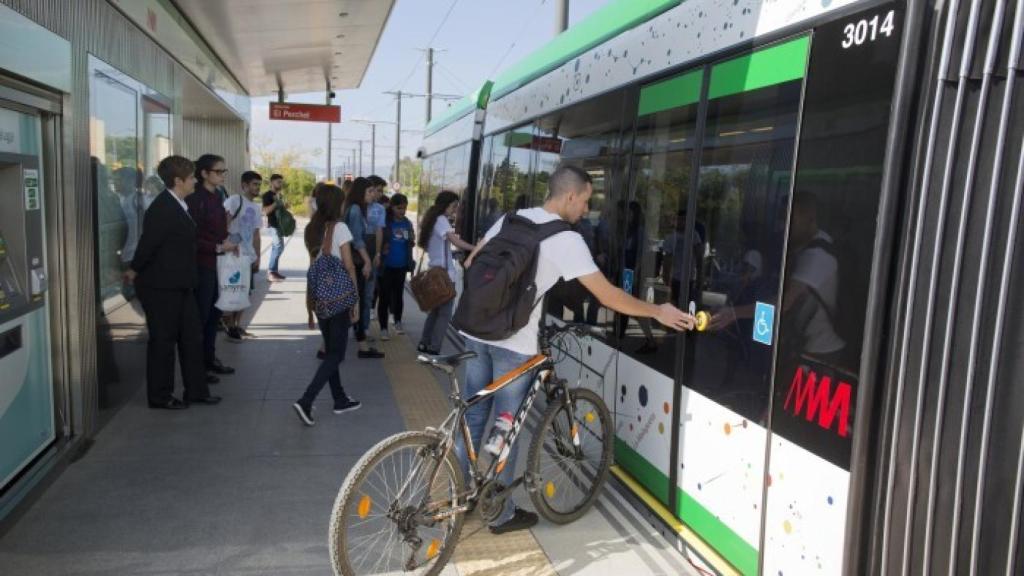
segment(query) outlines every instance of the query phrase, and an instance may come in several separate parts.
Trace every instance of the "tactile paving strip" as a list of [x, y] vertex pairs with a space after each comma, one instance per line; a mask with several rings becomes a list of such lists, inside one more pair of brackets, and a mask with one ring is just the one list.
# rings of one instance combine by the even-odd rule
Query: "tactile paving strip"
[[[557, 574], [543, 550], [531, 532], [526, 530], [495, 536], [486, 529], [478, 515], [470, 514], [466, 519], [461, 540], [456, 550], [454, 562], [461, 576], [553, 576]], [[386, 354], [383, 366], [391, 384], [393, 393], [407, 428], [413, 430], [440, 425], [450, 409], [446, 388], [442, 387], [431, 373], [431, 369], [417, 363], [414, 347], [408, 337], [396, 337], [389, 341], [379, 343]]]

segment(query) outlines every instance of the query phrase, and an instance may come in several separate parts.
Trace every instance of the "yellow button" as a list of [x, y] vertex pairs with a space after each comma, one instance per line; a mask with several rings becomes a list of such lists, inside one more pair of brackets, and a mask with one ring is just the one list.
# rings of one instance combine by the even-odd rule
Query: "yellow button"
[[706, 330], [709, 324], [710, 320], [710, 316], [707, 312], [703, 311], [698, 311], [695, 317], [696, 319], [696, 330], [701, 332]]

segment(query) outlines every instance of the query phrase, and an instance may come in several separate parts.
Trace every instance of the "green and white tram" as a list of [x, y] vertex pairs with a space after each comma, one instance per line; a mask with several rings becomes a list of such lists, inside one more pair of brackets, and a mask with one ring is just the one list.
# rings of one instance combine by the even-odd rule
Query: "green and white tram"
[[562, 161], [582, 166], [595, 179], [591, 213], [578, 227], [609, 280], [651, 303], [668, 301], [708, 317], [705, 331], [670, 334], [654, 323], [612, 314], [571, 283], [557, 286], [546, 302], [550, 315], [594, 324], [595, 336], [565, 361], [567, 372], [582, 371], [586, 385], [600, 392], [616, 416], [616, 477], [678, 534], [694, 557], [716, 572], [748, 574], [1024, 573], [1021, 524], [1024, 477], [1024, 387], [1011, 385], [1024, 371], [1024, 309], [1011, 295], [1024, 279], [1019, 237], [1024, 111], [1016, 85], [1024, 36], [1024, 0], [887, 2], [847, 0], [619, 0], [605, 7], [490, 82], [426, 129], [422, 188], [428, 196], [445, 187], [465, 195], [462, 235], [478, 239], [502, 213], [542, 202], [549, 173]]

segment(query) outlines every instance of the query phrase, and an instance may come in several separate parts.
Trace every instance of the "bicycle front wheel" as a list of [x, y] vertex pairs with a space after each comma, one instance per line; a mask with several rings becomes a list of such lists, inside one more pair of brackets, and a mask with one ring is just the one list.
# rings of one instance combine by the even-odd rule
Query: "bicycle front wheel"
[[[364, 576], [390, 574], [412, 574], [434, 576], [440, 573], [452, 554], [462, 528], [464, 513], [452, 514], [450, 509], [464, 489], [462, 470], [452, 452], [441, 458], [438, 436], [424, 432], [405, 432], [385, 439], [369, 451], [354, 467], [346, 479], [335, 502], [330, 525], [329, 544], [334, 573], [339, 576]], [[433, 481], [429, 478], [436, 468]]]
[[541, 425], [531, 443], [528, 465], [534, 484], [530, 497], [538, 512], [552, 523], [563, 524], [577, 520], [593, 505], [609, 473], [613, 446], [613, 430], [611, 416], [602, 399], [591, 390], [580, 388], [567, 391], [571, 404], [564, 398], [550, 404], [542, 417]]

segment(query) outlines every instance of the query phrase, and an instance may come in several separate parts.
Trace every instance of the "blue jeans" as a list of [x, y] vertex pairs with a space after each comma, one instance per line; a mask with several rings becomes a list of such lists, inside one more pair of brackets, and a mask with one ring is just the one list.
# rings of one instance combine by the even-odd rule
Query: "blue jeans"
[[372, 309], [375, 289], [377, 282], [377, 271], [373, 270], [365, 282], [365, 288], [361, 294], [360, 313], [360, 323], [363, 333], [369, 331], [370, 325], [370, 313]]
[[325, 343], [325, 356], [299, 402], [308, 410], [312, 407], [313, 403], [325, 384], [329, 384], [331, 393], [336, 406], [349, 399], [341, 383], [339, 366], [343, 361], [345, 356], [348, 338], [348, 329], [350, 325], [349, 314], [347, 310], [327, 319], [319, 319], [318, 323]]
[[[530, 356], [466, 338], [466, 350], [476, 352], [477, 357], [467, 361], [465, 381], [463, 387], [463, 398], [468, 399], [495, 380], [526, 362]], [[482, 438], [491, 415], [493, 406], [494, 419], [504, 411], [515, 415], [528, 391], [535, 375], [534, 370], [516, 379], [488, 398], [475, 405], [467, 411], [466, 417], [475, 451], [479, 452]], [[518, 443], [511, 447], [506, 465], [497, 478], [503, 485], [509, 486], [515, 477]], [[468, 483], [469, 463], [461, 434], [457, 434], [456, 451], [464, 470]], [[502, 524], [513, 517], [516, 508], [512, 498], [508, 498], [501, 514], [491, 525]]]
[[268, 271], [277, 275], [279, 260], [284, 248], [284, 241], [276, 228], [269, 228], [271, 237], [272, 248], [271, 249]]

